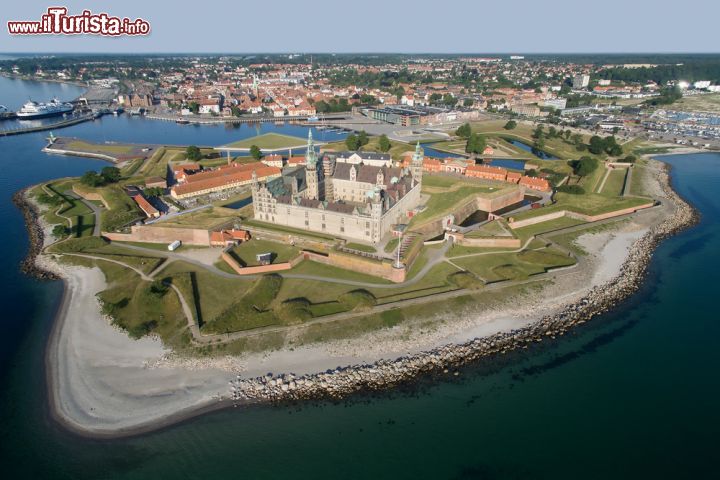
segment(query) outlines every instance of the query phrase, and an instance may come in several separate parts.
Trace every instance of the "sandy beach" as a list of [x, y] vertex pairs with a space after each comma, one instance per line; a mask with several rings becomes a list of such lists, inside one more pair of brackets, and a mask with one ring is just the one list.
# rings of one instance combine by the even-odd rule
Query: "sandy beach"
[[[452, 312], [434, 327], [418, 332], [412, 321], [354, 339], [238, 357], [199, 360], [177, 358], [155, 338], [133, 340], [102, 316], [95, 295], [106, 287], [100, 269], [60, 265], [44, 255], [38, 258], [40, 265], [60, 275], [65, 281], [64, 297], [47, 350], [48, 379], [54, 413], [58, 420], [79, 433], [92, 436], [120, 436], [151, 430], [201, 412], [230, 404], [231, 395], [229, 382], [237, 377], [250, 378], [271, 373], [309, 374], [348, 365], [370, 363], [425, 351], [440, 346], [459, 343], [530, 325], [578, 300], [595, 287], [611, 282], [620, 275], [629, 250], [651, 227], [670, 215], [675, 207], [666, 199], [664, 205], [621, 222], [616, 229], [581, 235], [576, 242], [587, 252], [576, 267], [563, 272], [541, 291], [521, 296], [510, 307], [494, 310]], [[662, 198], [658, 187], [653, 193], [656, 198]]]

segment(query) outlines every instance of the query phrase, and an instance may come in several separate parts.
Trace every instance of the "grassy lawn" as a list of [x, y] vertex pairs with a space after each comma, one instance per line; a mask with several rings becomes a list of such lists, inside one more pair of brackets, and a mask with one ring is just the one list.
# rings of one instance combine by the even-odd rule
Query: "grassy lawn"
[[67, 144], [67, 148], [70, 150], [85, 152], [97, 152], [111, 154], [129, 154], [138, 149], [137, 146], [132, 145], [114, 144], [99, 144], [91, 143], [76, 139], [71, 141]]
[[[415, 147], [415, 144], [411, 144], [390, 140], [391, 147], [389, 151], [384, 153], [390, 154], [393, 159], [399, 160], [404, 152], [414, 151]], [[369, 137], [369, 142], [360, 149], [361, 151], [376, 152], [381, 152], [379, 145], [379, 136]], [[345, 141], [337, 141], [339, 142], [334, 142], [324, 145], [323, 150], [347, 151], [347, 146]]]
[[[505, 137], [521, 141], [529, 145], [535, 143], [532, 134], [535, 127], [529, 124], [520, 121], [515, 129], [506, 131], [503, 127], [507, 120], [491, 120], [493, 121], [471, 122], [472, 131], [487, 134], [493, 134], [500, 137]], [[589, 153], [587, 150], [581, 152], [577, 150], [575, 145], [560, 138], [547, 138], [546, 135], [543, 150], [552, 155], [562, 159], [574, 159], [584, 155], [600, 157]], [[583, 134], [583, 143], [589, 142], [590, 136]], [[544, 129], [547, 134], [549, 126], [545, 125]], [[559, 163], [564, 163], [556, 160], [550, 162]], [[533, 158], [533, 163], [536, 163], [536, 158]]]
[[425, 210], [414, 216], [410, 223], [411, 226], [418, 226], [436, 219], [444, 215], [451, 213], [461, 202], [470, 200], [474, 195], [481, 194], [486, 194], [490, 192], [498, 192], [502, 189], [496, 189], [492, 190], [492, 187], [463, 184], [463, 186], [453, 190], [442, 193], [438, 193], [432, 194], [426, 205]]
[[181, 278], [185, 275], [191, 275], [195, 292], [183, 291], [183, 288], [188, 289], [188, 283], [181, 279], [179, 287], [186, 298], [192, 294], [198, 307], [199, 319], [201, 324], [210, 322], [217, 317], [231, 305], [241, 299], [244, 294], [254, 285], [254, 281], [245, 278], [231, 279], [216, 275], [200, 267], [180, 261], [175, 261], [162, 272], [162, 277]]
[[473, 230], [466, 235], [466, 237], [471, 238], [505, 237], [513, 237], [515, 236], [512, 230], [504, 224], [504, 220], [496, 219], [485, 224], [475, 230]]
[[333, 266], [311, 261], [303, 261], [290, 271], [293, 274], [298, 274], [322, 276], [343, 280], [372, 283], [377, 284], [389, 284], [393, 283], [388, 280], [368, 274], [348, 270]]
[[78, 182], [73, 185], [80, 191], [88, 193], [96, 193], [102, 196], [110, 208], [102, 212], [101, 217], [101, 222], [103, 231], [114, 231], [138, 219], [142, 216], [140, 211], [136, 204], [125, 192], [120, 184], [112, 184], [107, 186], [95, 188], [86, 186]]
[[512, 216], [516, 220], [520, 220], [530, 218], [547, 214], [561, 210], [568, 210], [582, 214], [595, 215], [637, 206], [649, 203], [653, 199], [640, 197], [629, 197], [611, 198], [598, 194], [592, 194], [576, 195], [558, 192], [555, 197], [557, 201], [555, 204], [532, 210], [524, 211]]
[[206, 208], [190, 213], [177, 216], [165, 221], [156, 223], [158, 226], [180, 228], [198, 228], [210, 230], [238, 219], [238, 217], [222, 212], [215, 211], [215, 208]]
[[520, 238], [523, 243], [532, 236], [560, 229], [574, 226], [585, 223], [581, 220], [575, 219], [565, 216], [559, 218], [524, 227], [514, 230], [514, 233]]
[[370, 245], [363, 244], [350, 242], [345, 245], [346, 248], [352, 249], [364, 252], [371, 253], [377, 253], [377, 252], [376, 248]]
[[111, 316], [114, 324], [124, 329], [134, 338], [139, 338], [148, 334], [157, 334], [166, 346], [177, 348], [187, 347], [190, 337], [185, 328], [186, 320], [176, 294], [170, 289], [159, 292], [153, 291], [151, 282], [143, 281], [134, 271], [107, 261], [72, 258], [70, 263], [90, 266], [95, 265], [103, 271], [108, 283], [108, 288], [98, 294], [104, 313]]
[[300, 251], [298, 248], [288, 245], [270, 241], [253, 239], [232, 248], [232, 252], [241, 263], [246, 266], [254, 266], [259, 265], [256, 259], [256, 255], [263, 253], [273, 253], [274, 257], [271, 263], [281, 263], [286, 262], [296, 257]]
[[399, 238], [392, 238], [386, 245], [384, 249], [385, 253], [391, 253], [396, 251], [399, 242]]
[[693, 112], [705, 112], [720, 113], [720, 93], [711, 93], [707, 94], [684, 96], [679, 100], [672, 104], [671, 110]]
[[155, 153], [146, 163], [142, 171], [143, 175], [150, 177], [156, 177], [167, 178], [168, 166], [170, 162], [185, 157], [184, 149], [166, 147], [158, 149]]
[[545, 272], [548, 268], [571, 265], [575, 263], [573, 259], [554, 249], [545, 249], [538, 251], [531, 251], [536, 253], [530, 254], [526, 251], [515, 253], [501, 253], [460, 258], [453, 260], [455, 264], [477, 275], [488, 282], [507, 280], [519, 280], [524, 279], [532, 275]]
[[72, 236], [79, 237], [84, 237], [92, 235], [95, 223], [95, 217], [91, 209], [81, 201], [67, 195], [72, 182], [65, 181], [46, 184], [48, 193], [40, 187], [32, 192], [36, 197], [40, 195], [49, 195], [57, 200], [58, 204], [50, 206], [43, 216], [47, 223], [67, 225], [66, 217], [69, 219], [74, 230]]
[[620, 197], [622, 194], [628, 169], [622, 168], [617, 168], [610, 171], [606, 181], [600, 194], [607, 197]]
[[333, 236], [315, 232], [292, 228], [292, 227], [281, 226], [252, 219], [246, 219], [241, 223], [250, 227], [255, 227], [297, 236], [306, 237], [313, 239], [332, 240], [336, 240]]
[[229, 148], [242, 149], [249, 149], [253, 144], [262, 149], [273, 150], [294, 148], [293, 149], [301, 148], [307, 145], [307, 140], [303, 138], [287, 135], [275, 133], [267, 133], [261, 135], [230, 143], [222, 146]]

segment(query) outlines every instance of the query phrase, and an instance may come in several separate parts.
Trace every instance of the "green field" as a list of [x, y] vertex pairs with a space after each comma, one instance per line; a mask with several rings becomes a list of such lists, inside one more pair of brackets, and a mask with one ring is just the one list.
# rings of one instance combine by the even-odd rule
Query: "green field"
[[[402, 154], [409, 151], [414, 151], [416, 145], [407, 143], [390, 140], [391, 147], [389, 151], [381, 153], [389, 153], [393, 159], [398, 160], [400, 159]], [[360, 148], [361, 151], [376, 152], [381, 152], [379, 145], [379, 137], [373, 136], [369, 138], [368, 143]], [[339, 141], [337, 142], [327, 143], [323, 148], [323, 150], [327, 150], [344, 151], [348, 149], [345, 141]]]
[[217, 211], [213, 208], [207, 208], [175, 217], [166, 221], [160, 222], [156, 225], [164, 227], [185, 228], [198, 228], [211, 230], [218, 227], [238, 219], [237, 216], [230, 215], [222, 211]]
[[267, 133], [223, 145], [223, 147], [233, 149], [250, 149], [254, 144], [262, 150], [276, 150], [292, 148], [297, 149], [307, 146], [307, 140], [299, 137], [275, 133]]
[[571, 265], [575, 263], [574, 259], [555, 249], [549, 248], [538, 251], [527, 251], [516, 253], [500, 253], [488, 255], [479, 255], [454, 259], [453, 262], [459, 266], [475, 274], [487, 282], [493, 282], [507, 280], [522, 280], [532, 275], [545, 272], [549, 268]]
[[515, 234], [520, 237], [523, 243], [532, 236], [564, 228], [567, 228], [585, 223], [584, 221], [565, 216], [564, 216], [559, 218], [520, 228], [514, 230]]
[[133, 145], [113, 144], [99, 144], [91, 143], [80, 140], [73, 140], [67, 143], [67, 149], [82, 152], [95, 152], [111, 154], [129, 154], [139, 149], [138, 146]]
[[462, 202], [471, 199], [474, 195], [481, 194], [486, 194], [490, 192], [496, 192], [500, 190], [485, 186], [463, 185], [461, 187], [441, 193], [433, 193], [426, 204], [426, 208], [418, 214], [414, 216], [410, 223], [411, 226], [417, 226], [437, 219], [452, 212]]
[[600, 194], [607, 197], [618, 197], [622, 195], [628, 170], [624, 168], [617, 168], [610, 171], [606, 181]]
[[300, 249], [285, 244], [263, 240], [252, 239], [232, 248], [231, 253], [245, 266], [255, 266], [259, 265], [255, 256], [264, 253], [272, 253], [274, 256], [272, 263], [281, 263], [286, 262], [298, 256]]
[[679, 100], [673, 103], [670, 109], [678, 111], [697, 112], [705, 112], [720, 113], [720, 93], [711, 93], [707, 94], [684, 96]]

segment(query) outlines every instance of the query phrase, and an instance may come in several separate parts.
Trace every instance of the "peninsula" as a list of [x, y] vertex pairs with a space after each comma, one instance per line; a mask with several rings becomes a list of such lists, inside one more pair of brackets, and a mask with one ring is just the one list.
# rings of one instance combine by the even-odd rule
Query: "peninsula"
[[[226, 123], [223, 136], [187, 136], [203, 143], [173, 144], [159, 136], [139, 135], [136, 143], [50, 133], [43, 151], [49, 154], [95, 158], [98, 166], [80, 176], [46, 181], [18, 193], [14, 199], [26, 215], [33, 248], [22, 269], [41, 278], [62, 278], [66, 290], [47, 350], [48, 381], [55, 418], [83, 435], [128, 436], [207, 410], [263, 402], [345, 397], [359, 391], [388, 388], [426, 375], [455, 376], [464, 364], [558, 337], [636, 291], [657, 241], [696, 221], [693, 210], [671, 190], [665, 165], [651, 156], [685, 149], [710, 150], [717, 146], [712, 114], [676, 112], [657, 108], [675, 102], [685, 110], [713, 104], [712, 85], [639, 85], [605, 80], [607, 66], [597, 68], [590, 83], [581, 65], [563, 63], [563, 85], [538, 77], [536, 87], [506, 88], [486, 80], [499, 65], [472, 59], [433, 60], [427, 67], [448, 81], [427, 84], [418, 67], [390, 85], [368, 69], [362, 78], [347, 72], [340, 59], [317, 70], [303, 63], [293, 67], [307, 82], [285, 83], [290, 66], [231, 66], [221, 59], [222, 81], [175, 78], [171, 60], [157, 60], [155, 81], [134, 79], [133, 66], [122, 80], [111, 78], [87, 81], [104, 95], [86, 95], [74, 103], [90, 112], [110, 114], [97, 122], [177, 122], [173, 129], [212, 129], [187, 123]], [[514, 83], [532, 73], [535, 64], [513, 60], [503, 63]], [[471, 65], [472, 87], [452, 65]], [[554, 71], [555, 63], [540, 61], [540, 71]]]

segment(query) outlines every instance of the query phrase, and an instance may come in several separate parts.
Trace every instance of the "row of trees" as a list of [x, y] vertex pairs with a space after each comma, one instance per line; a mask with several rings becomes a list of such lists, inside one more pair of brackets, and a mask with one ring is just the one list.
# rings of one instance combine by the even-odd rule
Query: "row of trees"
[[594, 154], [598, 154], [605, 153], [612, 156], [618, 156], [622, 155], [623, 151], [622, 147], [617, 142], [615, 136], [610, 136], [603, 138], [596, 135], [591, 138], [588, 147], [589, 151]]
[[119, 168], [107, 166], [103, 168], [100, 173], [93, 171], [88, 171], [84, 173], [80, 179], [80, 182], [85, 185], [92, 187], [98, 187], [119, 181], [121, 177], [121, 172]]

